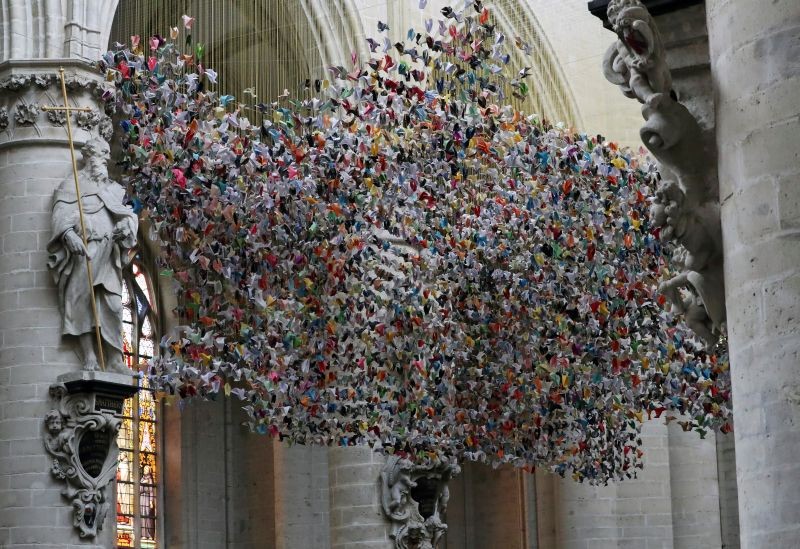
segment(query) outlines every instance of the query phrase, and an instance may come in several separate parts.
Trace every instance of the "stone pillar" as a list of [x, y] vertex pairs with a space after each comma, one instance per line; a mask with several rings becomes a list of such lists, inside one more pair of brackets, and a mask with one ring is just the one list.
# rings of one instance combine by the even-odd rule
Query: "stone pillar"
[[[643, 446], [645, 453], [644, 470], [638, 472], [637, 478], [611, 482], [606, 486], [596, 486], [576, 482], [571, 478], [562, 478], [546, 473], [538, 473], [536, 477], [538, 508], [539, 547], [564, 549], [643, 548], [673, 549], [673, 525], [667, 428], [663, 420], [645, 422], [642, 429]], [[712, 544], [702, 549], [713, 549]]]
[[717, 449], [715, 433], [710, 433], [702, 440], [696, 432], [685, 432], [677, 422], [672, 422], [668, 427], [669, 453], [669, 473], [671, 493], [673, 549], [701, 549], [722, 547], [720, 512], [720, 486], [717, 469]]
[[[47, 266], [53, 191], [72, 173], [63, 114], [41, 112], [40, 105], [61, 105], [63, 101], [56, 76], [59, 66], [66, 67], [71, 104], [92, 107], [95, 115], [72, 115], [77, 146], [98, 133], [98, 124], [103, 112], [96, 92], [103, 79], [86, 65], [104, 46], [117, 0], [75, 0], [55, 1], [3, 0], [0, 21], [0, 541], [1, 547], [73, 548], [112, 547], [115, 512], [108, 512], [102, 533], [93, 540], [81, 540], [72, 524], [72, 506], [60, 493], [63, 484], [52, 477], [43, 439], [44, 415], [54, 406], [47, 391], [60, 375], [81, 370], [81, 365], [72, 348], [61, 341], [57, 293]], [[68, 32], [67, 27], [82, 29], [81, 33]]]
[[[552, 476], [554, 501], [552, 503], [555, 511], [552, 515], [555, 537], [553, 547], [564, 549], [587, 549], [597, 547], [612, 547], [618, 544], [621, 534], [616, 515], [617, 505], [617, 485], [595, 487], [585, 484], [580, 484], [571, 479]], [[549, 547], [543, 542], [551, 533], [545, 530], [540, 541], [542, 547]], [[640, 506], [635, 513], [631, 513], [630, 520], [637, 520], [640, 514]]]
[[379, 486], [381, 471], [385, 463], [385, 458], [375, 453], [368, 447], [334, 447], [329, 450], [330, 520], [330, 540], [332, 549], [393, 549], [395, 544], [389, 539], [390, 525], [381, 508]]
[[[59, 375], [80, 370], [81, 365], [72, 347], [62, 342], [60, 332], [61, 320], [56, 289], [47, 266], [47, 244], [52, 235], [50, 225], [53, 193], [63, 179], [73, 176], [62, 118], [41, 113], [38, 106], [62, 104], [60, 86], [55, 77], [59, 65], [66, 65], [68, 77], [76, 82], [69, 92], [74, 103], [102, 111], [92, 90], [102, 77], [69, 60], [57, 64], [8, 61], [0, 64], [0, 238], [2, 242], [0, 253], [0, 411], [0, 546], [9, 548], [36, 545], [40, 547], [111, 547], [114, 528], [114, 512], [109, 513], [100, 536], [92, 542], [80, 540], [72, 524], [72, 507], [60, 493], [62, 486], [50, 473], [50, 461], [46, 455], [43, 440], [43, 417], [52, 406], [47, 390]], [[75, 125], [77, 146], [97, 130], [96, 123], [87, 131]]]
[[707, 14], [716, 108], [722, 226], [723, 230], [728, 331], [733, 381], [737, 473], [742, 548], [796, 548], [800, 534], [800, 320], [800, 117], [800, 4], [795, 0], [707, 0]]
[[273, 450], [274, 456], [275, 510], [276, 549], [292, 549], [300, 547], [330, 547], [328, 448], [316, 446], [291, 446], [275, 441]]

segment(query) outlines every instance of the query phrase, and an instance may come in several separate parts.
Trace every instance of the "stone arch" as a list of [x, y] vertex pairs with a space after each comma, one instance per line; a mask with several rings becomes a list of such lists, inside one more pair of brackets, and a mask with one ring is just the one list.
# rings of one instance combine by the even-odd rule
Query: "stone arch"
[[0, 62], [16, 59], [59, 59], [68, 58], [95, 61], [107, 46], [113, 16], [119, 0], [0, 0], [0, 19], [7, 23], [0, 25]]
[[111, 38], [126, 43], [130, 35], [165, 34], [170, 26], [179, 25], [183, 14], [195, 15], [196, 21], [191, 32], [194, 44], [203, 43], [205, 47], [204, 64], [218, 72], [219, 92], [235, 95], [242, 102], [253, 102], [252, 98], [240, 96], [245, 89], [255, 86], [259, 101], [272, 100], [285, 89], [298, 94], [300, 85], [306, 78], [321, 77], [329, 65], [344, 63], [352, 51], [360, 52], [363, 33], [353, 0], [289, 0], [280, 3], [264, 2], [255, 3], [233, 0], [223, 3], [200, 0], [188, 0], [150, 10], [155, 0], [129, 0], [119, 5]]

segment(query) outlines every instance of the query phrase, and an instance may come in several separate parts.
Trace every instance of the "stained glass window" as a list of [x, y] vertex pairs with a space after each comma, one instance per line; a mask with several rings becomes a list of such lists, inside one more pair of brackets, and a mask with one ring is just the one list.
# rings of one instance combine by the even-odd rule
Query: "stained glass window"
[[[158, 476], [160, 472], [158, 457], [158, 404], [145, 376], [141, 376], [139, 394], [126, 401], [123, 411], [123, 419], [118, 438], [120, 453], [116, 487], [117, 548], [158, 549]], [[133, 371], [142, 371], [154, 352], [154, 327], [156, 323], [152, 285], [137, 256], [124, 278], [123, 291], [123, 334], [124, 358], [127, 365]]]

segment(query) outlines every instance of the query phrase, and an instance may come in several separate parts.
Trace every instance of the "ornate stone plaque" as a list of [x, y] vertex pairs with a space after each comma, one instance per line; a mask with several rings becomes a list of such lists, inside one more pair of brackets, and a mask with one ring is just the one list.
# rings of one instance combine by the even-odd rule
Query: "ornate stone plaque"
[[78, 451], [79, 461], [84, 471], [94, 478], [98, 478], [101, 474], [108, 458], [111, 444], [111, 434], [108, 428], [97, 430], [85, 431], [78, 445]]

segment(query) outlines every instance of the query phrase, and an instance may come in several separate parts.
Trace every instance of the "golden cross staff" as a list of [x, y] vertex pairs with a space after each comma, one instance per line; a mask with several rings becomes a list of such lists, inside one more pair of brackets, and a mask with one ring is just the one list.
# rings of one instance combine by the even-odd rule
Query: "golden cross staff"
[[104, 352], [103, 354], [101, 333], [96, 304], [91, 261], [88, 251], [88, 242], [86, 230], [76, 161], [70, 116], [73, 111], [86, 112], [92, 111], [91, 107], [70, 107], [68, 103], [64, 67], [59, 68], [64, 105], [60, 107], [52, 106], [44, 106], [40, 108], [45, 111], [64, 111], [66, 115], [66, 126], [76, 192], [83, 243], [85, 250], [86, 264], [92, 310], [94, 318], [98, 352], [101, 370], [105, 372]]

